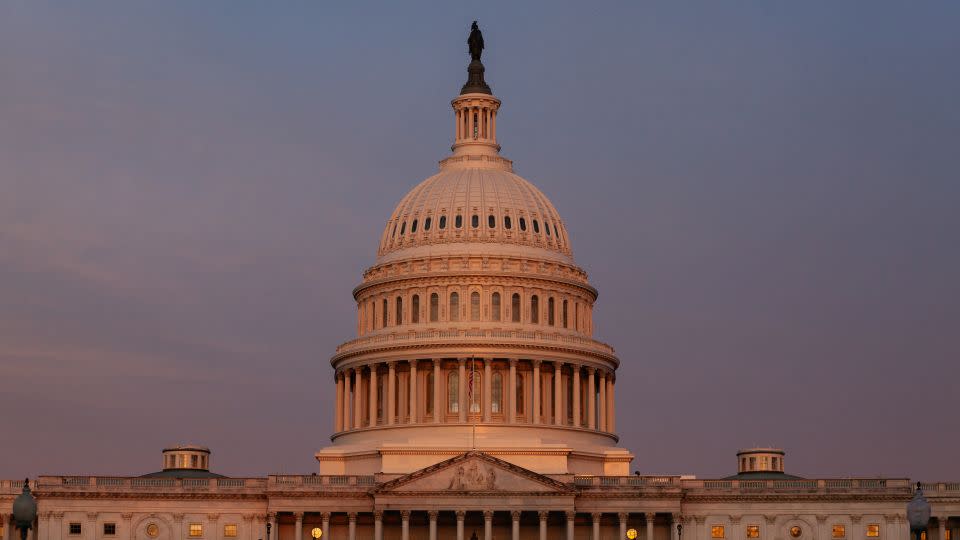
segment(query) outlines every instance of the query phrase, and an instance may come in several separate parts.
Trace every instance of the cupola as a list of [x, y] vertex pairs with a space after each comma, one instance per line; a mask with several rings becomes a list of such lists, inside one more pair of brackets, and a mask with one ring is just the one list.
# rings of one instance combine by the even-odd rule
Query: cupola
[[163, 463], [162, 468], [164, 471], [181, 470], [209, 471], [210, 466], [209, 461], [211, 452], [208, 448], [195, 445], [180, 445], [163, 449]]

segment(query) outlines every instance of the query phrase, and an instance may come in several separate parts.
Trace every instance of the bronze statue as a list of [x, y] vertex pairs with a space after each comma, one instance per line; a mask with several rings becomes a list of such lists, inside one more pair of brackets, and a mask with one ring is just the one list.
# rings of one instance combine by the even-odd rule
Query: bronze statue
[[484, 48], [484, 43], [482, 34], [478, 26], [477, 21], [473, 21], [467, 42], [472, 60], [478, 61], [481, 59], [481, 55]]

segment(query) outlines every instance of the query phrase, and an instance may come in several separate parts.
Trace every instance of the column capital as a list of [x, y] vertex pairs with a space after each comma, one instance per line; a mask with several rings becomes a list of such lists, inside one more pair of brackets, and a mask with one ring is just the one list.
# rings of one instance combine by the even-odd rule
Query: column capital
[[402, 510], [401, 512], [401, 516], [402, 520], [409, 521], [411, 515], [411, 511], [409, 510]]
[[559, 360], [554, 360], [553, 363], [557, 369], [562, 368], [562, 366], [564, 366], [566, 362]]
[[432, 510], [428, 511], [428, 516], [431, 521], [435, 521], [438, 519], [439, 511], [435, 510]]
[[545, 521], [548, 519], [549, 515], [549, 511], [538, 511], [538, 517], [540, 521]]
[[671, 513], [671, 519], [673, 523], [678, 523], [682, 521], [683, 517], [684, 516], [680, 513]]
[[571, 521], [575, 520], [576, 512], [574, 511], [566, 511], [565, 514], [567, 521]]
[[622, 523], [624, 523], [628, 521], [629, 517], [629, 513], [626, 513], [622, 512], [617, 514], [618, 516], [618, 520]]
[[648, 521], [653, 521], [655, 518], [656, 514], [653, 512], [647, 512], [643, 515], [645, 515], [645, 519]]
[[[206, 518], [210, 521], [215, 521], [219, 520], [221, 514], [217, 513], [208, 513]], [[300, 518], [302, 521], [302, 511], [300, 514]]]
[[300, 521], [302, 522], [304, 516], [304, 512], [300, 511], [296, 511], [298, 512], [293, 512], [293, 515], [296, 521]]
[[537, 368], [539, 368], [542, 364], [543, 361], [539, 359], [536, 359], [532, 360], [532, 365]]
[[389, 360], [385, 362], [384, 363], [391, 369], [395, 369], [396, 367], [397, 361], [395, 360]]
[[597, 522], [601, 520], [602, 514], [601, 512], [595, 512], [591, 514], [592, 520], [593, 522]]
[[852, 523], [856, 524], [860, 523], [862, 519], [862, 515], [856, 514], [852, 514], [848, 516]]
[[417, 366], [419, 362], [419, 359], [409, 359], [407, 361], [410, 366]]
[[490, 510], [484, 510], [483, 512], [484, 520], [487, 521], [492, 520], [494, 513], [494, 511]]
[[329, 520], [331, 516], [331, 512], [321, 512], [321, 520]]
[[354, 524], [357, 520], [357, 513], [355, 512], [350, 512], [346, 515], [348, 516], [348, 521], [350, 522], [354, 522]]
[[432, 362], [435, 367], [439, 367], [442, 365], [443, 359], [439, 358], [435, 358], [431, 359]]
[[456, 509], [455, 514], [457, 521], [462, 521], [465, 519], [466, 511], [462, 510], [457, 510]]
[[[377, 521], [382, 521], [383, 515], [383, 511], [381, 510], [374, 510], [373, 512], [374, 520]], [[329, 514], [330, 513], [326, 514], [329, 515]]]
[[514, 367], [516, 367], [519, 361], [519, 359], [515, 358], [509, 358], [508, 361], [509, 366]]
[[457, 358], [457, 361], [460, 366], [465, 366], [466, 364], [467, 358]]
[[511, 515], [512, 521], [519, 521], [521, 516], [521, 511], [517, 510], [513, 510], [512, 512], [511, 510]]

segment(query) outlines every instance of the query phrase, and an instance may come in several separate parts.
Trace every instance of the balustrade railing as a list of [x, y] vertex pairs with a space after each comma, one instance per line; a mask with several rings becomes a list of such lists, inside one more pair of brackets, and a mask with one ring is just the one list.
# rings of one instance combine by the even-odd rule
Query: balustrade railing
[[459, 329], [391, 332], [360, 337], [342, 344], [336, 350], [337, 354], [353, 351], [368, 346], [386, 344], [396, 342], [461, 339], [481, 339], [531, 341], [569, 344], [600, 351], [607, 354], [614, 354], [614, 348], [607, 344], [584, 336], [536, 331], [507, 330], [497, 329], [477, 329]]

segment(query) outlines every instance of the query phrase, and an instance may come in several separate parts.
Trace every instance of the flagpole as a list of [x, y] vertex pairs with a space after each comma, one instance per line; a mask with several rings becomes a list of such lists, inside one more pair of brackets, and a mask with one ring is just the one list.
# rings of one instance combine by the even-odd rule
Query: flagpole
[[[472, 406], [474, 398], [475, 374], [475, 358], [473, 355], [471, 359], [470, 398], [470, 403], [468, 406], [468, 414], [472, 414]], [[472, 448], [476, 451], [476, 423], [474, 419], [471, 423], [472, 425]]]

